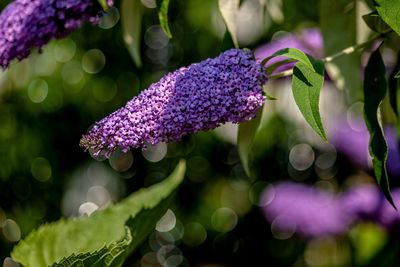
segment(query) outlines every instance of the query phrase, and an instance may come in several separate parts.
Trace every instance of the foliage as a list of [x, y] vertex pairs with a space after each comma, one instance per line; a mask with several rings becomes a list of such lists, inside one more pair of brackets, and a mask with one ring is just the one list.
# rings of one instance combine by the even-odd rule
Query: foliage
[[[384, 196], [394, 207], [400, 203], [395, 188], [400, 186], [398, 105], [400, 98], [400, 45], [400, 1], [392, 0], [304, 0], [192, 0], [188, 1], [150, 0], [114, 0], [114, 7], [109, 7], [110, 1], [97, 0], [103, 9], [98, 28], [88, 24], [70, 35], [51, 42], [37, 53], [33, 50], [27, 60], [14, 63], [0, 75], [0, 256], [10, 256], [24, 266], [154, 266], [199, 266], [205, 262], [230, 266], [259, 266], [260, 262], [274, 266], [399, 266], [398, 224], [388, 226], [389, 214], [399, 221], [384, 204]], [[78, 149], [78, 140], [90, 125], [124, 105], [130, 99], [166, 74], [204, 59], [215, 57], [224, 50], [246, 47], [254, 51], [257, 62], [263, 65], [266, 75], [264, 87], [275, 97], [264, 94], [265, 103], [253, 120], [183, 137], [182, 141], [168, 144], [148, 145], [145, 150], [116, 151], [107, 158], [102, 153], [89, 155]], [[357, 208], [369, 208], [368, 223], [353, 223], [344, 235], [303, 239], [290, 218], [280, 218], [268, 224], [261, 211], [275, 198], [265, 198], [265, 191], [274, 192], [273, 183], [283, 180], [292, 180], [327, 189], [332, 196], [342, 196], [350, 185], [369, 184], [373, 176], [383, 193], [378, 204], [372, 206], [365, 195], [353, 193]], [[323, 41], [323, 55], [313, 56], [289, 42], [266, 57], [257, 59], [257, 50], [267, 43], [276, 44], [289, 31], [296, 40], [306, 44], [299, 33], [306, 28], [319, 28]], [[160, 230], [158, 221], [168, 208], [173, 228]], [[89, 216], [73, 217], [83, 213], [78, 209], [87, 202], [101, 209]], [[299, 202], [279, 210], [292, 209], [297, 215]], [[311, 216], [317, 226], [324, 212]], [[11, 1], [1, 1], [1, 10]], [[166, 179], [180, 158], [184, 158]], [[343, 214], [350, 208], [342, 204]], [[396, 127], [394, 134], [386, 129]], [[118, 202], [105, 207], [106, 202]], [[9, 258], [4, 261], [5, 266], [11, 262]], [[336, 137], [342, 133], [342, 142]]]

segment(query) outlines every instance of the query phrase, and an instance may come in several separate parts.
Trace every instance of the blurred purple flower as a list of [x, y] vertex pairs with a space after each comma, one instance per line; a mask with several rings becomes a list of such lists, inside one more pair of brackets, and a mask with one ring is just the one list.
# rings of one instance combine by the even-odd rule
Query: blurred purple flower
[[[362, 185], [360, 186], [355, 186], [342, 194], [341, 200], [343, 211], [353, 216], [354, 220], [366, 220], [375, 222], [379, 224], [390, 231], [394, 231], [399, 232], [400, 228], [400, 213], [391, 206], [377, 186], [367, 185]], [[400, 204], [400, 189], [396, 188], [392, 193], [393, 200], [398, 208]]]
[[147, 143], [153, 144], [180, 140], [182, 136], [202, 130], [212, 129], [226, 122], [238, 123], [255, 117], [264, 100], [262, 92], [262, 84], [267, 80], [263, 69], [254, 59], [253, 52], [236, 49], [232, 49], [213, 59], [208, 59], [196, 64], [185, 67], [167, 75], [127, 103], [125, 107], [121, 108], [95, 124], [81, 140], [80, 145], [86, 149], [91, 149], [98, 153], [103, 152], [108, 153], [119, 147], [124, 151], [134, 148], [145, 147]]
[[[350, 126], [346, 118], [337, 122], [328, 132], [330, 142], [335, 146], [337, 150], [345, 155], [360, 167], [367, 170], [372, 168], [372, 163], [368, 152], [369, 138], [369, 133], [365, 126], [365, 122], [360, 119], [353, 119]], [[394, 176], [400, 176], [400, 155], [399, 146], [396, 128], [392, 125], [384, 125], [384, 131], [388, 146], [388, 151], [387, 170], [389, 175]]]
[[[47, 43], [53, 38], [63, 38], [74, 30], [82, 26], [83, 23], [90, 22], [94, 24], [98, 22], [98, 15], [101, 10], [98, 0], [16, 0], [5, 7], [0, 16], [0, 66], [5, 69], [13, 59], [17, 59], [22, 60], [28, 56], [32, 48], [36, 47], [40, 48]], [[112, 5], [112, 0], [107, 2]]]
[[[299, 234], [305, 237], [313, 237], [327, 235], [341, 234], [347, 231], [351, 224], [361, 221], [371, 221], [379, 224], [390, 231], [399, 232], [400, 228], [400, 213], [391, 206], [377, 186], [369, 185], [357, 185], [340, 194], [335, 195], [311, 186], [289, 182], [282, 182], [268, 188], [263, 192], [260, 203], [263, 207], [264, 214], [271, 224], [278, 224], [277, 227], [285, 231], [295, 230]], [[393, 200], [398, 207], [400, 204], [400, 190], [399, 188], [392, 191]]]
[[[316, 58], [323, 58], [323, 39], [319, 29], [310, 28], [312, 29], [305, 29], [297, 33], [289, 33], [270, 42], [256, 49], [255, 50], [255, 57], [258, 62], [261, 62], [265, 58], [282, 49], [287, 48], [296, 48]], [[274, 73], [281, 72], [285, 70], [290, 69], [296, 64], [292, 62], [283, 65], [274, 71]], [[266, 67], [287, 58], [283, 57], [277, 57], [268, 61]]]
[[261, 203], [265, 215], [271, 224], [276, 222], [281, 230], [292, 230], [293, 224], [295, 227], [295, 231], [301, 235], [307, 237], [312, 237], [324, 235], [331, 235], [344, 233], [347, 229], [351, 222], [351, 217], [346, 213], [342, 212], [340, 203], [333, 194], [305, 185], [289, 182], [282, 182], [270, 187], [262, 194]]

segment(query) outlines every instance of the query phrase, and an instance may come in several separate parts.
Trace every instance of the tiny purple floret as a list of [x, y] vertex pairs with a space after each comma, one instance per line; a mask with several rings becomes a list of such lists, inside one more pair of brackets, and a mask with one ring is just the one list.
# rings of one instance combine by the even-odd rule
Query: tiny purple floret
[[[0, 66], [4, 68], [8, 67], [11, 61], [15, 59], [21, 60], [25, 58], [30, 54], [30, 50], [35, 47], [40, 48], [54, 38], [62, 38], [81, 26], [86, 22], [90, 22], [95, 25], [99, 20], [99, 12], [101, 12], [101, 7], [97, 0], [15, 0], [5, 7], [0, 16]], [[107, 4], [112, 4], [112, 1], [108, 1]]]
[[134, 148], [144, 148], [148, 144], [156, 144], [162, 142], [178, 141], [185, 135], [199, 131], [213, 129], [226, 122], [238, 123], [254, 118], [265, 100], [262, 91], [262, 86], [266, 79], [264, 69], [255, 60], [252, 52], [238, 49], [231, 49], [212, 59], [208, 59], [177, 70], [164, 76], [161, 80], [155, 83], [128, 102], [126, 106], [116, 111], [95, 124], [81, 140], [80, 144], [82, 148], [94, 150], [96, 154], [105, 151], [107, 155], [118, 147], [124, 151]]

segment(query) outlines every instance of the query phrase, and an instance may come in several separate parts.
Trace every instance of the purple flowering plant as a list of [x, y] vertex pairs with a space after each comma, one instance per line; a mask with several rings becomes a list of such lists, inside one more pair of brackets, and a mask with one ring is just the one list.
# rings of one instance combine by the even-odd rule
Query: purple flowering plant
[[[21, 231], [0, 211], [0, 227], [6, 240], [20, 241], [4, 261], [4, 266], [121, 266], [133, 252], [143, 252], [142, 258], [134, 263], [143, 266], [190, 266], [182, 251], [192, 253], [194, 247], [211, 245], [214, 251], [230, 242], [229, 253], [238, 253], [250, 262], [228, 261], [227, 266], [256, 266], [242, 247], [254, 239], [290, 239], [296, 233], [307, 241], [304, 255], [295, 256], [311, 266], [316, 266], [314, 241], [346, 235], [360, 223], [369, 222], [391, 234], [399, 234], [400, 217], [396, 209], [400, 202], [400, 193], [396, 179], [400, 174], [400, 153], [397, 122], [398, 74], [400, 63], [392, 58], [400, 29], [399, 22], [390, 10], [400, 10], [400, 4], [378, 0], [368, 8], [373, 12], [364, 18], [371, 31], [368, 38], [358, 43], [355, 29], [340, 28], [345, 13], [334, 14], [335, 19], [327, 12], [355, 8], [323, 0], [319, 1], [321, 22], [303, 21], [286, 33], [270, 29], [286, 29], [291, 17], [277, 1], [218, 0], [218, 19], [209, 14], [212, 26], [199, 24], [197, 9], [190, 5], [204, 5], [200, 0], [189, 3], [176, 3], [176, 9], [171, 8], [168, 0], [147, 1], [127, 0], [115, 1], [107, 0], [14, 0], [5, 6], [0, 15], [0, 66], [11, 78], [18, 70], [18, 63], [31, 55], [34, 48], [40, 51], [54, 39], [64, 39], [76, 30], [78, 37], [68, 38], [69, 47], [58, 46], [53, 51], [58, 59], [49, 72], [41, 72], [41, 61], [33, 67], [32, 82], [26, 84], [28, 97], [33, 103], [41, 103], [48, 97], [58, 100], [42, 107], [49, 113], [75, 98], [81, 100], [70, 106], [80, 106], [78, 114], [88, 116], [79, 126], [80, 132], [91, 123], [88, 131], [81, 136], [79, 146], [96, 160], [108, 159], [111, 167], [127, 179], [148, 168], [143, 184], [154, 184], [131, 194], [116, 204], [109, 203], [123, 197], [127, 187], [115, 184], [99, 162], [72, 173], [76, 176], [88, 178], [63, 196], [64, 215], [81, 215], [41, 226], [21, 240]], [[190, 135], [234, 124], [235, 145], [221, 165], [231, 166], [229, 176], [238, 176], [240, 181], [215, 183], [207, 181], [208, 177], [219, 177], [219, 172], [212, 173], [218, 153], [201, 154], [179, 153], [188, 159], [187, 186], [192, 192], [182, 194], [178, 189], [185, 176], [186, 160], [180, 160], [168, 177], [156, 184], [177, 160], [169, 149], [184, 144]], [[270, 125], [273, 115], [269, 115], [274, 105], [288, 105], [269, 95], [270, 90], [287, 90], [281, 85], [288, 82], [291, 77], [291, 91], [297, 110], [318, 139], [314, 144], [296, 143], [300, 131], [281, 125], [267, 129], [274, 145], [283, 140], [289, 151], [275, 153], [275, 148], [258, 152], [266, 158], [255, 160], [252, 151], [261, 149], [255, 141], [265, 125]], [[359, 101], [358, 91], [363, 91], [363, 118], [349, 118], [346, 110], [341, 111], [340, 119], [320, 116], [321, 90], [337, 90], [346, 89], [346, 103], [337, 107], [348, 106]], [[179, 44], [192, 35], [201, 34], [203, 26], [218, 37], [222, 22], [225, 30], [220, 53], [210, 49], [215, 45]], [[50, 181], [57, 172], [46, 159], [35, 155], [28, 168], [29, 174], [40, 182]], [[84, 47], [99, 44], [86, 37], [93, 33], [80, 30], [86, 22], [95, 26], [105, 22], [105, 14], [114, 21], [92, 36], [108, 40], [103, 52], [95, 47], [86, 52]], [[174, 193], [187, 200], [189, 215], [171, 210]], [[251, 204], [261, 206], [258, 211], [271, 226], [271, 232], [266, 233], [267, 223], [245, 223], [255, 209]], [[133, 97], [131, 89], [136, 79], [146, 84], [148, 78], [152, 83]], [[289, 176], [298, 182], [281, 181], [266, 187], [261, 173], [272, 179], [285, 179]], [[356, 176], [368, 180], [373, 175], [380, 189], [370, 183], [354, 182]], [[354, 172], [336, 169], [343, 157]], [[328, 186], [329, 191], [297, 181], [305, 180]], [[60, 89], [75, 88], [66, 94], [49, 90], [55, 83]], [[333, 30], [347, 34], [352, 38], [332, 38]], [[154, 20], [152, 9], [156, 10], [159, 20], [158, 25], [147, 25]], [[26, 129], [14, 127], [10, 118], [9, 129], [19, 134]], [[150, 74], [160, 71], [165, 74], [156, 82]], [[59, 74], [63, 79], [46, 83], [49, 76]], [[31, 145], [33, 153], [40, 153], [40, 146]], [[259, 237], [255, 237], [245, 231], [260, 231]], [[177, 19], [180, 8], [187, 16]], [[361, 63], [361, 55], [368, 59], [364, 67]], [[264, 189], [256, 201], [260, 183]], [[117, 79], [109, 79], [104, 73], [110, 76], [119, 74]], [[236, 225], [247, 225], [236, 232]], [[195, 266], [207, 266], [200, 262], [194, 261]], [[146, 248], [138, 246], [148, 239]], [[63, 59], [58, 53], [71, 54]], [[24, 82], [24, 76], [12, 83]], [[332, 120], [326, 130], [325, 120]], [[13, 149], [8, 158], [15, 157]], [[0, 139], [7, 135], [0, 131]], [[164, 163], [153, 164], [166, 158]]]

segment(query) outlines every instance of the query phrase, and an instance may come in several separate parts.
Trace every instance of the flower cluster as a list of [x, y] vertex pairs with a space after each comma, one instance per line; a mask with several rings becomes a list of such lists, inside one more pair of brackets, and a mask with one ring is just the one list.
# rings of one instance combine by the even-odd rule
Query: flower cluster
[[[90, 22], [94, 24], [98, 22], [98, 15], [101, 10], [99, 3], [95, 0], [15, 0], [4, 9], [0, 15], [0, 66], [6, 68], [13, 59], [25, 59], [29, 54], [31, 49], [35, 47], [40, 48], [47, 43], [53, 38], [63, 38], [74, 30], [82, 26], [83, 23]], [[112, 5], [112, 0], [107, 2]]]
[[252, 52], [238, 49], [232, 49], [213, 59], [208, 59], [196, 64], [181, 68], [167, 75], [127, 103], [125, 107], [121, 108], [95, 124], [81, 140], [80, 145], [86, 149], [92, 149], [98, 153], [103, 150], [109, 152], [118, 147], [125, 151], [134, 148], [144, 147], [148, 144], [156, 144], [160, 142], [167, 142], [180, 140], [184, 135], [199, 131], [212, 129], [226, 122], [238, 123], [255, 117], [264, 100], [262, 92], [262, 85], [266, 80], [263, 68], [255, 61]]
[[[400, 215], [390, 204], [376, 186], [368, 185], [361, 185], [355, 186], [340, 194], [336, 195], [307, 185], [290, 182], [282, 182], [268, 188], [263, 192], [260, 204], [262, 205], [265, 216], [272, 223], [278, 224], [277, 227], [282, 230], [293, 230], [305, 237], [312, 237], [326, 235], [340, 234], [345, 233], [352, 224], [358, 221], [365, 220], [371, 221], [379, 224], [387, 229], [392, 231], [398, 229], [400, 222]], [[400, 189], [395, 189], [392, 193], [395, 204], [400, 205]]]

